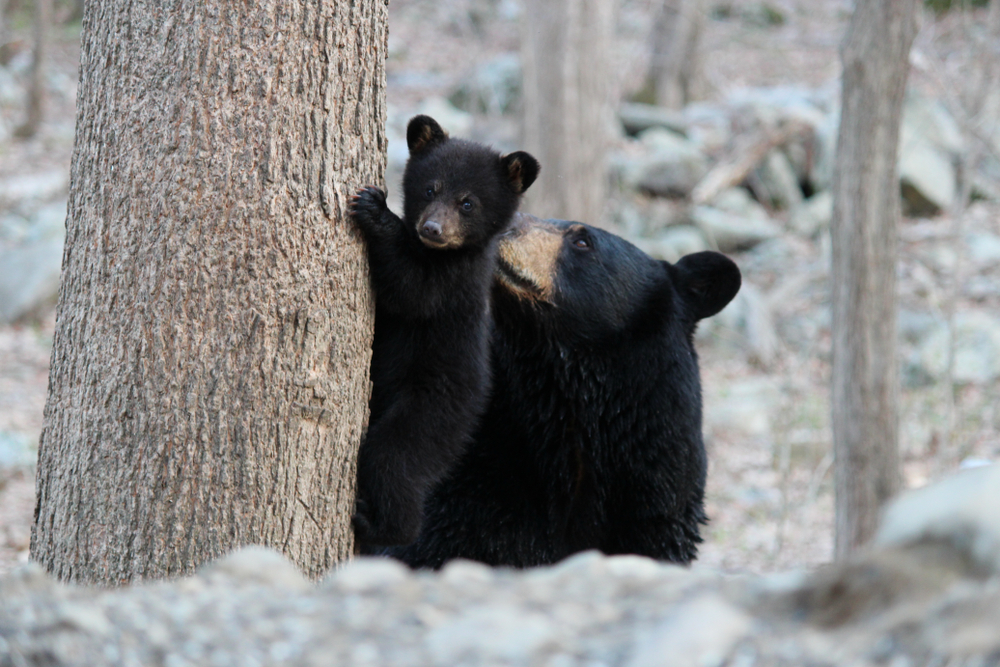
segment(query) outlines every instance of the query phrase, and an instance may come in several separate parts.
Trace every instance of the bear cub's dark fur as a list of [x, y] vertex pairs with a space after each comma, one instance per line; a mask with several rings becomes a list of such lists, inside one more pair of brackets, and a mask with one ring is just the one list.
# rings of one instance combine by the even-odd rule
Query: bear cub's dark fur
[[415, 567], [438, 567], [454, 557], [477, 560], [488, 564], [521, 567], [548, 564], [587, 548], [610, 554], [635, 554], [685, 564], [696, 557], [704, 514], [706, 455], [702, 439], [701, 388], [693, 335], [698, 321], [721, 310], [738, 292], [741, 274], [733, 262], [715, 251], [690, 254], [673, 264], [653, 259], [614, 234], [579, 223], [537, 220], [520, 214], [513, 228], [502, 236], [492, 303], [494, 328], [491, 346], [493, 388], [490, 403], [468, 448], [447, 477], [429, 494], [423, 530], [415, 544], [385, 551]]
[[489, 384], [489, 291], [496, 260], [496, 237], [507, 228], [523, 193], [536, 178], [540, 166], [530, 154], [517, 152], [502, 156], [489, 147], [449, 137], [432, 117], [416, 116], [408, 123], [407, 138], [410, 155], [403, 177], [404, 219], [388, 210], [384, 192], [371, 186], [362, 190], [351, 200], [352, 215], [366, 239], [376, 303], [376, 314], [371, 375], [370, 426], [358, 454], [358, 500], [353, 523], [362, 552], [376, 546], [406, 544], [415, 540], [421, 528], [423, 503], [429, 490], [441, 479], [462, 452], [485, 407]]

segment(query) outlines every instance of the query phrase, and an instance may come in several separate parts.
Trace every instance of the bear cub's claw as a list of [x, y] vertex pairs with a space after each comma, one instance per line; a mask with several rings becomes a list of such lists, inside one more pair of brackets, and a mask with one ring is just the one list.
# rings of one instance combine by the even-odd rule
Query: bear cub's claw
[[377, 223], [380, 219], [383, 212], [387, 210], [386, 195], [384, 191], [374, 186], [366, 186], [351, 197], [349, 205], [350, 214], [358, 223]]

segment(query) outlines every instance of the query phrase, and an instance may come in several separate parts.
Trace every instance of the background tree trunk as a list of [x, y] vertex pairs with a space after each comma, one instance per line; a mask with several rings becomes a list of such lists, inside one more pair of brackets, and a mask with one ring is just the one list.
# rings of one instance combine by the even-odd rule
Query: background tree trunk
[[46, 95], [45, 87], [46, 65], [50, 27], [52, 22], [52, 0], [34, 0], [33, 17], [33, 55], [30, 79], [27, 93], [25, 122], [15, 130], [15, 135], [21, 138], [30, 138], [36, 134], [42, 122]]
[[614, 20], [613, 0], [527, 0], [522, 19], [522, 58], [524, 77], [523, 146], [539, 160], [542, 168], [538, 180], [527, 193], [523, 209], [541, 217], [556, 217], [600, 224], [606, 197], [605, 155], [609, 141], [608, 132], [611, 122], [609, 49]]
[[699, 48], [701, 35], [707, 15], [704, 0], [666, 0], [654, 26], [652, 37], [652, 53], [647, 85], [656, 104], [667, 108], [678, 109], [697, 98], [703, 85], [701, 68], [702, 60]]
[[903, 99], [909, 67], [908, 56], [916, 30], [917, 0], [858, 0], [842, 49], [843, 73], [842, 109], [833, 186], [835, 204], [832, 231], [833, 422], [836, 499], [836, 552], [840, 558], [869, 539], [876, 528], [880, 506], [900, 488], [900, 473], [898, 450], [898, 371], [896, 355], [896, 270], [897, 222], [900, 217], [900, 194], [897, 170], [897, 151]]
[[30, 554], [61, 579], [106, 584], [182, 574], [240, 545], [261, 544], [280, 549], [310, 575], [318, 576], [354, 551], [349, 519], [353, 509], [356, 449], [366, 421], [373, 310], [361, 237], [344, 216], [349, 195], [363, 183], [380, 183], [385, 165], [385, 56], [387, 9], [386, 0], [259, 0], [249, 3], [184, 0], [168, 8], [151, 0], [86, 2], [67, 237], [37, 478], [38, 499]]
[[0, 64], [5, 65], [6, 63], [3, 58], [4, 47], [6, 43], [7, 29], [7, 0], [0, 0]]

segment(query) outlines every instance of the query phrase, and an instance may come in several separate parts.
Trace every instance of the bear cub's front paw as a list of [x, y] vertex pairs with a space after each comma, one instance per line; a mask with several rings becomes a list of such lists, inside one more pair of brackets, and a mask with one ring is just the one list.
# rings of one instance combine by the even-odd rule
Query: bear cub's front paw
[[385, 192], [374, 186], [366, 186], [351, 197], [349, 206], [351, 216], [359, 225], [366, 226], [376, 225], [380, 223], [383, 214], [387, 209]]

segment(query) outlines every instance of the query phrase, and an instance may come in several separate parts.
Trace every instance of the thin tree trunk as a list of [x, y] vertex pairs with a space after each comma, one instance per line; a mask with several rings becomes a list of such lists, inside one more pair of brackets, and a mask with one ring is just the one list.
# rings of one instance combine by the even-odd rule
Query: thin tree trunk
[[555, 217], [600, 223], [606, 196], [605, 155], [609, 141], [610, 113], [610, 40], [614, 17], [613, 0], [528, 0], [522, 24], [522, 57], [524, 77], [523, 146], [538, 158], [542, 167], [538, 181], [528, 193], [524, 208], [541, 217]]
[[66, 241], [43, 435], [40, 444], [32, 556], [62, 580], [116, 584], [138, 579], [180, 575], [240, 545], [261, 544], [281, 550], [313, 577], [354, 551], [349, 523], [354, 501], [355, 454], [366, 420], [373, 314], [366, 261], [359, 234], [345, 217], [347, 199], [359, 185], [380, 181], [385, 168], [385, 0], [259, 0], [249, 3], [183, 0], [168, 8], [152, 0], [87, 2], [83, 25], [77, 126]]
[[900, 473], [898, 449], [898, 371], [896, 353], [896, 286], [897, 222], [900, 217], [900, 200], [896, 160], [903, 99], [908, 72], [908, 55], [916, 30], [917, 0], [858, 0], [842, 49], [843, 71], [842, 111], [834, 179], [833, 263], [832, 267], [833, 295], [833, 429], [836, 464], [836, 553], [840, 558], [870, 539], [877, 525], [879, 508], [900, 489]]
[[652, 38], [652, 54], [647, 85], [651, 86], [654, 98], [657, 104], [666, 108], [679, 109], [699, 96], [702, 83], [700, 40], [706, 17], [705, 0], [665, 0], [662, 10], [655, 23]]
[[36, 134], [42, 122], [46, 98], [45, 89], [45, 79], [48, 44], [52, 12], [52, 0], [34, 0], [33, 20], [34, 30], [33, 57], [30, 80], [27, 93], [26, 116], [25, 122], [15, 130], [15, 135], [21, 138], [30, 138]]
[[3, 61], [3, 48], [6, 43], [7, 33], [7, 0], [0, 0], [0, 65], [5, 64]]

